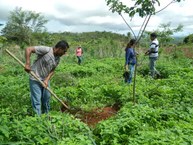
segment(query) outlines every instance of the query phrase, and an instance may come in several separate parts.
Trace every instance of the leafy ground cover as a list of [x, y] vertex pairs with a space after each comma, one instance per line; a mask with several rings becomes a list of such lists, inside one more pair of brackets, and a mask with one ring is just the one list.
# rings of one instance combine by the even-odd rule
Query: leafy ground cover
[[[193, 144], [193, 82], [193, 63], [192, 59], [181, 57], [181, 53], [175, 53], [175, 55], [161, 55], [156, 68], [161, 71], [162, 77], [158, 79], [151, 79], [148, 75], [148, 59], [139, 55], [139, 61], [143, 61], [138, 68], [136, 82], [136, 104], [132, 102], [133, 84], [129, 85], [125, 84], [122, 76], [124, 60], [123, 58], [111, 58], [95, 59], [85, 58], [81, 66], [77, 65], [73, 57], [68, 56], [64, 57], [52, 80], [51, 86], [55, 93], [71, 107], [72, 111], [63, 111], [60, 103], [53, 98], [51, 100], [51, 110], [48, 115], [36, 116], [32, 110], [29, 94], [28, 80], [28, 76], [18, 64], [8, 56], [4, 55], [0, 59], [2, 60], [0, 64], [0, 121], [0, 144], [56, 144], [61, 145], [65, 144], [72, 145], [94, 145], [99, 144], [103, 145], [148, 144], [158, 144], [165, 145], [172, 144], [179, 145], [186, 144], [188, 145]], [[114, 110], [109, 110], [118, 104], [120, 105]], [[95, 125], [91, 122], [94, 117]], [[106, 112], [106, 116], [100, 117]]]

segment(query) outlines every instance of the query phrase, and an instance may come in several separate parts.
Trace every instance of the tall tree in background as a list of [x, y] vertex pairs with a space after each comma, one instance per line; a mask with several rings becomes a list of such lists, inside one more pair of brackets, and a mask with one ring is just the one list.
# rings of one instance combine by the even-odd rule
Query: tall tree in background
[[[157, 29], [154, 31], [158, 34], [160, 43], [159, 42], [160, 47], [163, 46], [165, 46], [169, 44], [174, 38], [172, 36], [173, 34], [179, 32], [183, 30], [183, 26], [184, 25], [180, 24], [175, 28], [171, 28], [171, 22], [164, 24], [160, 24], [158, 29]], [[148, 37], [150, 34], [151, 32], [147, 33], [149, 34]]]
[[[174, 34], [179, 32], [183, 31], [183, 26], [184, 25], [180, 24], [176, 27], [171, 27], [171, 22], [167, 23], [163, 23], [159, 25], [157, 29], [153, 30], [154, 33], [155, 31], [156, 33], [159, 37], [159, 46], [161, 47], [169, 45], [174, 39]], [[149, 46], [149, 37], [152, 32], [152, 31], [145, 31], [145, 32], [142, 37], [140, 44], [140, 46], [150, 47]]]
[[[110, 8], [110, 9], [113, 13], [116, 12], [120, 15], [126, 24], [129, 28], [133, 36], [139, 41], [144, 32], [149, 21], [152, 15], [155, 15], [160, 12], [167, 8], [170, 5], [177, 2], [181, 2], [183, 0], [174, 0], [168, 1], [168, 3], [167, 5], [163, 7], [158, 10], [155, 8], [160, 6], [160, 1], [162, 0], [130, 0], [129, 6], [126, 5], [121, 2], [121, 0], [106, 0], [107, 4]], [[137, 35], [135, 34], [133, 30], [130, 26], [126, 19], [124, 18], [123, 13], [128, 14], [130, 18], [132, 18], [137, 14], [142, 18], [144, 18], [144, 20]]]
[[2, 30], [2, 34], [9, 40], [16, 41], [20, 44], [24, 43], [29, 44], [31, 43], [32, 36], [31, 38], [32, 33], [37, 32], [41, 32], [46, 31], [45, 27], [44, 26], [48, 21], [40, 13], [36, 13], [32, 11], [23, 11], [22, 8], [17, 8], [11, 12], [5, 27]]

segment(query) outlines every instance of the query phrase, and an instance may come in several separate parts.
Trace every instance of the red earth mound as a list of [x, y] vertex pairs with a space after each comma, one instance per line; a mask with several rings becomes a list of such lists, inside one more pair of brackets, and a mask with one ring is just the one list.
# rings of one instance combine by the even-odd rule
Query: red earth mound
[[61, 112], [66, 112], [72, 114], [77, 118], [78, 118], [82, 121], [90, 126], [94, 127], [97, 123], [103, 120], [105, 120], [116, 114], [119, 109], [120, 109], [120, 105], [119, 104], [115, 104], [115, 105], [109, 107], [99, 108], [94, 109], [89, 112], [83, 111], [81, 109], [67, 110], [63, 109], [65, 108], [60, 109], [63, 111]]

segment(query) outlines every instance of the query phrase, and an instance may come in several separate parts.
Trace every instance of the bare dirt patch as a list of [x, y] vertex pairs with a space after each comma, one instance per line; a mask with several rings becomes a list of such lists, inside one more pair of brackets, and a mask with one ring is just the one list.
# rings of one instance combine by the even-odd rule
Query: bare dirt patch
[[103, 120], [105, 120], [113, 116], [117, 113], [120, 108], [120, 104], [114, 104], [113, 106], [109, 106], [101, 108], [97, 108], [93, 109], [90, 111], [89, 112], [85, 111], [84, 111], [80, 109], [65, 110], [64, 108], [60, 109], [63, 111], [61, 112], [66, 112], [71, 114], [75, 116], [77, 118], [78, 118], [89, 126], [93, 127], [98, 123]]

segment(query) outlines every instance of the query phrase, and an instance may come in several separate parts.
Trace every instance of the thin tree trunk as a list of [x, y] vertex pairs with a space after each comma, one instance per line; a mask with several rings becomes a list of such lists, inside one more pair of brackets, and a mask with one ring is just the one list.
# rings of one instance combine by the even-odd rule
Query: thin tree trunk
[[[135, 92], [136, 88], [136, 81], [137, 67], [137, 63], [136, 63], [135, 68], [134, 74], [134, 78], [133, 91], [133, 104], [137, 103], [136, 102], [135, 94], [136, 90]], [[138, 62], [137, 57], [136, 55], [136, 62], [137, 62]]]

